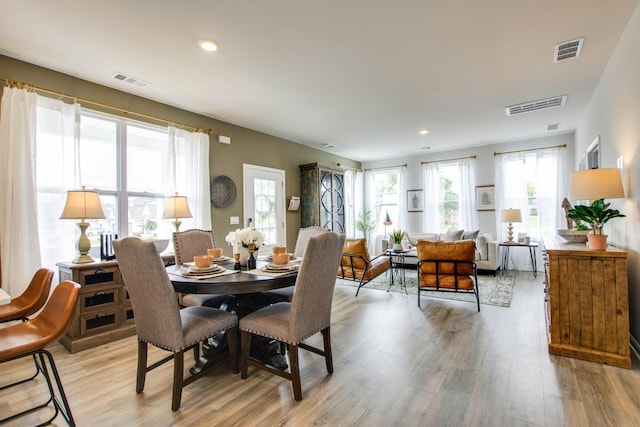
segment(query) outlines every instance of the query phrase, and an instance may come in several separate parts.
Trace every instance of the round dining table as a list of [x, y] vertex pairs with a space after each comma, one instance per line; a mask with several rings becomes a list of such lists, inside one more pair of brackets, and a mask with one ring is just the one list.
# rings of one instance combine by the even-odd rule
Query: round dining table
[[[179, 265], [166, 266], [174, 291], [187, 294], [216, 294], [229, 296], [219, 308], [234, 313], [240, 318], [269, 304], [268, 300], [261, 292], [295, 285], [298, 270], [283, 274], [267, 274], [263, 275], [250, 273], [245, 270], [206, 279], [181, 275]], [[277, 350], [278, 346], [274, 340], [266, 340], [265, 342], [252, 344], [252, 354], [256, 350], [255, 356], [267, 361], [273, 366], [282, 369], [286, 369], [287, 365], [284, 358]], [[225, 350], [223, 345], [226, 340], [222, 340], [224, 333], [222, 333], [208, 345], [204, 345], [202, 357], [191, 370], [193, 374], [217, 359], [220, 352]], [[226, 264], [219, 264], [229, 270], [234, 270], [234, 264], [231, 262]], [[256, 265], [260, 268], [267, 263], [259, 260]]]

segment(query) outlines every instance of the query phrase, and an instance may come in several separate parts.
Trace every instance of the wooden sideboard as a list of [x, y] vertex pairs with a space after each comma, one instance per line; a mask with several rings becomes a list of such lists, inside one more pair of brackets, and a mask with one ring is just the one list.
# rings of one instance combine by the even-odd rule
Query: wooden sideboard
[[627, 368], [631, 367], [630, 349], [627, 266], [627, 252], [610, 246], [604, 251], [590, 250], [583, 244], [568, 243], [558, 236], [544, 238], [543, 249], [545, 260], [545, 302], [549, 340], [548, 349], [549, 353]]
[[[68, 331], [59, 341], [69, 352], [73, 353], [94, 347], [136, 334], [133, 310], [116, 260], [113, 261], [99, 261], [82, 264], [76, 264], [69, 262], [58, 263], [60, 281], [71, 280], [80, 284], [81, 288], [78, 299], [73, 320]], [[174, 264], [174, 255], [164, 255], [163, 259], [166, 265]]]

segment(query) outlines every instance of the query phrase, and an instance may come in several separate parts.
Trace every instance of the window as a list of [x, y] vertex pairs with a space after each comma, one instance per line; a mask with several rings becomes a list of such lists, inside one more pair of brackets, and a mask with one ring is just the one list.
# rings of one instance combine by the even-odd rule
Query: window
[[[161, 221], [167, 173], [163, 165], [167, 164], [169, 140], [166, 128], [148, 125], [93, 112], [67, 105], [62, 106], [75, 111], [60, 111], [59, 107], [51, 108], [46, 100], [37, 108], [37, 145], [36, 176], [38, 196], [38, 213], [43, 264], [51, 266], [58, 260], [72, 258], [79, 231], [74, 221], [60, 221], [59, 217], [65, 203], [67, 190], [77, 188], [81, 185], [99, 192], [105, 219], [91, 220], [86, 233], [92, 244], [92, 258], [99, 258], [100, 236], [106, 233], [114, 233], [122, 236], [133, 235], [143, 238], [168, 237], [171, 231], [170, 221]], [[75, 122], [79, 123], [77, 135], [75, 129]]]
[[556, 201], [555, 197], [557, 185], [557, 159], [553, 156], [534, 152], [503, 158], [503, 198], [504, 202], [503, 209], [511, 207], [521, 209], [522, 223], [513, 225], [516, 231], [528, 234], [533, 242], [538, 241], [543, 234], [547, 233], [554, 234], [556, 227]]
[[384, 219], [387, 211], [394, 224], [399, 224], [399, 171], [395, 169], [391, 170], [376, 171], [372, 172], [372, 181], [374, 197], [374, 202], [371, 214], [371, 218], [376, 224], [376, 228], [374, 232], [377, 235], [385, 235]]
[[477, 228], [477, 223], [474, 205], [475, 189], [471, 159], [460, 160], [438, 163], [427, 163], [424, 170], [425, 174], [425, 230], [432, 232], [444, 232], [448, 230], [458, 230], [462, 229], [473, 230]]

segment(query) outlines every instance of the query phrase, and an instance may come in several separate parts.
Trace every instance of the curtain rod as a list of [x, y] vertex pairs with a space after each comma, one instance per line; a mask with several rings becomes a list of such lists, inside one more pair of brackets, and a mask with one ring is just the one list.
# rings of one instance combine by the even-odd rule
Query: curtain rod
[[[133, 115], [138, 117], [160, 122], [170, 125], [177, 126], [184, 129], [200, 132], [204, 132], [202, 128], [185, 124], [172, 121], [162, 118], [128, 110], [118, 107], [74, 96], [40, 87], [30, 84], [6, 78], [0, 78], [0, 80], [6, 83], [10, 87], [16, 87], [29, 90], [32, 90], [60, 97], [71, 99], [75, 102], [79, 102], [92, 105], [126, 114]], [[210, 136], [213, 132], [213, 129], [209, 129], [205, 132]]]
[[421, 161], [421, 165], [433, 163], [442, 163], [452, 161], [467, 159], [475, 159], [478, 157], [475, 155], [470, 155], [472, 156], [461, 157], [448, 159], [431, 161]]
[[349, 166], [347, 166], [337, 161], [336, 166], [341, 169], [350, 170], [358, 172], [360, 172], [363, 170]]
[[551, 146], [532, 149], [527, 149], [519, 150], [504, 152], [494, 152], [494, 156], [524, 152], [539, 151], [546, 150], [544, 149], [561, 148], [566, 148], [567, 144], [560, 144], [562, 145]]
[[380, 170], [396, 168], [405, 167], [407, 167], [407, 163], [399, 165], [383, 166], [385, 167], [369, 168], [364, 169], [365, 172]]

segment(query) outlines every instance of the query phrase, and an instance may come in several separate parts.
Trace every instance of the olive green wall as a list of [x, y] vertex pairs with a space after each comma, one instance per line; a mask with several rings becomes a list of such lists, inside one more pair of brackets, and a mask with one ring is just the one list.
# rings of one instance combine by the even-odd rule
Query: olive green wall
[[[65, 94], [109, 105], [131, 111], [206, 129], [212, 129], [210, 152], [210, 173], [212, 178], [219, 175], [227, 175], [235, 181], [238, 192], [235, 202], [228, 208], [217, 208], [211, 205], [212, 224], [217, 243], [221, 246], [227, 233], [239, 226], [229, 224], [229, 216], [243, 217], [242, 194], [242, 164], [246, 163], [284, 170], [286, 175], [285, 190], [287, 199], [293, 195], [300, 196], [299, 170], [298, 165], [315, 162], [331, 165], [339, 163], [348, 167], [360, 168], [360, 163], [355, 161], [242, 127], [173, 107], [57, 72], [0, 55], [0, 78], [11, 79]], [[292, 252], [300, 224], [300, 212], [286, 212], [287, 232], [287, 246]], [[231, 145], [218, 144], [218, 135], [224, 135], [231, 138]], [[123, 116], [111, 110], [103, 110], [108, 113]], [[100, 108], [87, 105], [91, 109], [100, 110]], [[132, 119], [145, 120], [132, 115]]]

